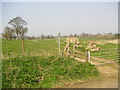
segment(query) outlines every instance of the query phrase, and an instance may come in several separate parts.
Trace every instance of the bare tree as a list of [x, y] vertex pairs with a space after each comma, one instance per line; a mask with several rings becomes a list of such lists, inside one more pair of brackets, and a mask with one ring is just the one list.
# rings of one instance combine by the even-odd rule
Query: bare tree
[[21, 33], [23, 29], [24, 31], [24, 26], [27, 25], [27, 22], [20, 17], [15, 17], [17, 18], [14, 18], [7, 23], [11, 25], [12, 25], [15, 30], [16, 36], [17, 34], [17, 40], [18, 38], [18, 37]]

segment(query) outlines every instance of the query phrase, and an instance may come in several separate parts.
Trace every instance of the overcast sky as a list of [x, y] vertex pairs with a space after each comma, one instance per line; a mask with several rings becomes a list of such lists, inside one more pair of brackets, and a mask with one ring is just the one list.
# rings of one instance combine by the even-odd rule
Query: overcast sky
[[8, 25], [9, 24], [7, 24], [9, 20], [18, 16], [22, 17], [23, 19], [27, 21], [28, 25], [26, 26], [29, 28], [28, 33], [28, 35], [33, 36], [38, 36], [42, 34], [46, 35], [48, 34], [57, 35], [59, 31], [62, 35], [76, 34], [87, 33], [110, 33], [108, 32], [117, 33], [118, 31], [118, 3], [116, 2], [55, 2], [35, 2], [37, 3], [31, 2], [8, 2], [3, 2], [2, 5], [2, 10], [3, 10], [2, 14], [3, 28]]

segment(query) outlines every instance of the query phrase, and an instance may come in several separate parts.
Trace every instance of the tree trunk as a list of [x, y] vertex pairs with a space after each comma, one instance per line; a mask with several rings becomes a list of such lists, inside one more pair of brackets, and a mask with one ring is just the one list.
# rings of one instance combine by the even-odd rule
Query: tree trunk
[[24, 57], [24, 50], [25, 52], [24, 45], [24, 40], [22, 38], [22, 54]]
[[19, 40], [18, 34], [16, 37], [16, 40]]

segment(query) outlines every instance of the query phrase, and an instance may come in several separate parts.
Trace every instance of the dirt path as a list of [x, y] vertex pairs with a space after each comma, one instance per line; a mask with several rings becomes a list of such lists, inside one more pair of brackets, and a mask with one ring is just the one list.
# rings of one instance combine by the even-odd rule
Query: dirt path
[[100, 76], [94, 79], [93, 79], [86, 81], [82, 81], [81, 83], [81, 81], [71, 84], [67, 84], [61, 87], [62, 88], [118, 88], [118, 65], [116, 62], [115, 64], [111, 64], [102, 66], [97, 66], [98, 69], [100, 73]]

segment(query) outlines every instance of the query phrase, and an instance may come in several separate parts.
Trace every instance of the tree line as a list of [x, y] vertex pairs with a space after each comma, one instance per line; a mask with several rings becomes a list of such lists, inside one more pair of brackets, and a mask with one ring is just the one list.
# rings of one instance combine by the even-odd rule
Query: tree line
[[[12, 27], [10, 27], [6, 26], [3, 33], [2, 32], [2, 37], [9, 40], [14, 39], [18, 39], [16, 40], [21, 39], [22, 39], [26, 38], [31, 40], [32, 39], [52, 39], [57, 38], [57, 36], [49, 35], [45, 35], [43, 34], [37, 37], [33, 36], [29, 36], [29, 37], [24, 35], [27, 33], [28, 29], [29, 28], [25, 27], [27, 24], [27, 22], [20, 17], [16, 17], [12, 19], [7, 23]], [[66, 35], [62, 35], [61, 38], [65, 38], [69, 36], [70, 37], [86, 38], [90, 38], [105, 39], [115, 39], [120, 38], [120, 34], [116, 33], [117, 34], [107, 33], [102, 33], [92, 34], [86, 33], [83, 33], [79, 34], [74, 34]]]
[[[97, 33], [99, 34], [95, 34], [81, 33], [83, 34], [78, 35], [80, 34], [74, 34], [66, 35], [62, 35], [61, 38], [71, 37], [84, 38], [90, 38], [103, 39], [118, 39], [120, 36], [120, 34], [116, 33], [117, 34], [109, 33], [103, 34]], [[27, 38], [31, 40], [34, 39], [51, 39], [58, 38], [58, 36], [48, 35], [46, 35], [42, 34], [42, 35], [35, 37], [36, 36], [26, 37]]]

